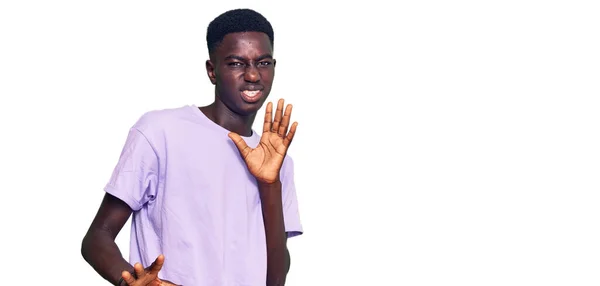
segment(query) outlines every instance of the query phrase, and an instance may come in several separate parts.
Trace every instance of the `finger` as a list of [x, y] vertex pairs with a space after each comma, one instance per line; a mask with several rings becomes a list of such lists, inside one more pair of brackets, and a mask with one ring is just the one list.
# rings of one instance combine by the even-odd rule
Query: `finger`
[[274, 122], [273, 120], [272, 131], [278, 132], [277, 131], [279, 128], [280, 122], [282, 118], [283, 107], [284, 101], [285, 100], [281, 99], [278, 102], [276, 112], [275, 110]]
[[288, 104], [286, 108], [278, 131], [278, 135], [281, 137], [283, 137], [286, 135], [291, 116], [293, 106], [290, 104]]
[[134, 266], [134, 271], [136, 275], [137, 279], [139, 279], [145, 276], [145, 270], [142, 265], [143, 264], [137, 263]]
[[294, 122], [290, 128], [290, 130], [285, 138], [284, 137], [283, 143], [285, 147], [289, 147], [294, 137], [298, 123], [296, 122]]
[[155, 274], [159, 274], [157, 273], [161, 270], [164, 263], [164, 255], [160, 254], [157, 258], [152, 264], [150, 267], [150, 273]]
[[237, 133], [231, 132], [228, 135], [229, 137], [234, 143], [238, 149], [238, 150], [243, 158], [246, 158], [249, 153], [250, 153], [251, 149], [246, 143]]
[[123, 271], [122, 273], [122, 277], [125, 282], [129, 285], [132, 285], [135, 281], [134, 277], [127, 271]]
[[270, 101], [267, 105], [265, 114], [263, 130], [263, 134], [265, 132], [269, 132], [271, 131], [272, 123], [272, 104]]

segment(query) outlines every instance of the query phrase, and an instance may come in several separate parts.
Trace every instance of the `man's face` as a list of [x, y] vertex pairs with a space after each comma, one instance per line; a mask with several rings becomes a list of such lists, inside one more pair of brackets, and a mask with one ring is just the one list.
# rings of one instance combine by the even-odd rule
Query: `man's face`
[[210, 59], [206, 64], [207, 72], [212, 83], [216, 85], [217, 96], [232, 111], [241, 115], [248, 115], [257, 112], [262, 106], [270, 92], [274, 76], [275, 61], [273, 57], [273, 48], [267, 35], [259, 32], [245, 32], [243, 33], [232, 33], [225, 36], [222, 42], [211, 55]]

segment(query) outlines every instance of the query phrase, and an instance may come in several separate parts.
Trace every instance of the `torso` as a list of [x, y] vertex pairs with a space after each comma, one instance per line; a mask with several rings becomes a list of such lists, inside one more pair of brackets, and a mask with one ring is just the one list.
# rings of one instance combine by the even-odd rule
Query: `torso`
[[[213, 123], [196, 106], [186, 106], [181, 108], [158, 111], [148, 114], [148, 124], [138, 127], [155, 149], [159, 159], [159, 177], [156, 198], [133, 215], [130, 263], [141, 262], [147, 266], [160, 254], [165, 254], [165, 264], [161, 273], [162, 278], [184, 285], [245, 286], [264, 285], [266, 274], [266, 249], [261, 207], [255, 179], [248, 171], [235, 146], [227, 136], [228, 131]], [[250, 147], [256, 147], [260, 138], [255, 132], [252, 137], [243, 137]]]

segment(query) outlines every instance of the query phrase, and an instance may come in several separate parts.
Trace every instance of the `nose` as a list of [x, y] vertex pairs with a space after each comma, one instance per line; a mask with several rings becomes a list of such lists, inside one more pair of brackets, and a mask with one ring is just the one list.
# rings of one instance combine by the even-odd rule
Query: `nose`
[[259, 73], [257, 68], [251, 65], [246, 69], [246, 71], [244, 75], [244, 80], [248, 82], [258, 82], [260, 79], [260, 73]]

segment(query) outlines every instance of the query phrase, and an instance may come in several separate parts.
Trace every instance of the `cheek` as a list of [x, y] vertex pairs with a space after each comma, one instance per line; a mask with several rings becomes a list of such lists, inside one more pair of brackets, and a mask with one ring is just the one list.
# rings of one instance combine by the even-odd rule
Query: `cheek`
[[224, 87], [225, 88], [231, 87], [231, 85], [236, 83], [239, 80], [236, 80], [240, 77], [234, 74], [230, 73], [226, 74], [219, 77], [219, 80]]
[[266, 83], [271, 83], [273, 81], [274, 75], [274, 71], [270, 70], [272, 71], [263, 71], [261, 74], [261, 79]]

